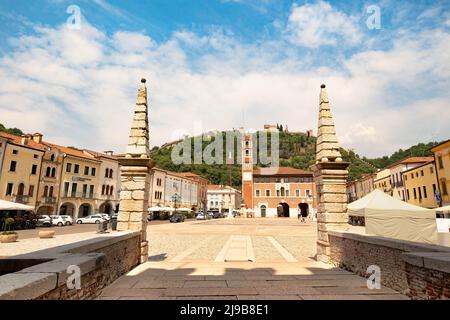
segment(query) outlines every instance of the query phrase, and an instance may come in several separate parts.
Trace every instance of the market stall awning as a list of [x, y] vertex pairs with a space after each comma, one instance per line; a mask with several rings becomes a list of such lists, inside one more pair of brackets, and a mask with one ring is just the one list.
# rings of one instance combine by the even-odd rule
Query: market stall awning
[[33, 211], [34, 209], [34, 207], [18, 203], [2, 200], [0, 200], [0, 210], [16, 210]]

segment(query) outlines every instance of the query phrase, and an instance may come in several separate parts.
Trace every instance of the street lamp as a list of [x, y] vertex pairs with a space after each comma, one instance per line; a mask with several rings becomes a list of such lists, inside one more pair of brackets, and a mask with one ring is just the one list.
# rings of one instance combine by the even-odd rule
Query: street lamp
[[177, 203], [180, 202], [181, 202], [181, 198], [179, 194], [177, 193], [176, 193], [172, 195], [172, 202], [174, 202], [174, 213], [176, 213], [177, 209]]

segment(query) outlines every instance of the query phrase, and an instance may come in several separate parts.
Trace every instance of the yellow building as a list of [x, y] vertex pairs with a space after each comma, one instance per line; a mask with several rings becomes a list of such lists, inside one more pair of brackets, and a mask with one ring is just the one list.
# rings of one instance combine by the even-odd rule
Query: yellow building
[[382, 191], [388, 194], [392, 194], [391, 175], [391, 173], [389, 169], [384, 169], [377, 172], [376, 177], [374, 180], [374, 188]]
[[434, 154], [436, 172], [439, 188], [440, 194], [442, 201], [442, 206], [446, 205], [450, 205], [450, 140], [447, 140], [430, 149]]
[[0, 132], [3, 142], [2, 141], [3, 154], [2, 169], [0, 173], [0, 198], [9, 201], [17, 202], [36, 207], [38, 195], [38, 188], [41, 170], [42, 159], [46, 149], [35, 142], [27, 136], [20, 137], [2, 132]]
[[414, 168], [407, 170], [402, 173], [406, 195], [407, 202], [418, 206], [428, 208], [435, 208], [439, 206], [439, 204], [436, 200], [435, 194], [438, 189], [435, 165], [434, 161], [433, 160]]
[[101, 162], [94, 157], [82, 151], [52, 144], [47, 142], [42, 142], [47, 146], [59, 149], [63, 154], [60, 182], [61, 183], [58, 202], [59, 214], [64, 215], [70, 215], [75, 218], [82, 217], [92, 214], [98, 211], [97, 206], [99, 179]]

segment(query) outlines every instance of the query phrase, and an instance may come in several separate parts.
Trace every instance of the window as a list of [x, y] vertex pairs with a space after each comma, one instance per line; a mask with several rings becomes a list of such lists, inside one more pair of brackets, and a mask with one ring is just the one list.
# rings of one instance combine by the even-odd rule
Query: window
[[422, 195], [421, 188], [420, 187], [416, 188], [418, 189], [419, 199], [420, 200], [422, 200]]
[[266, 191], [266, 197], [270, 197], [270, 191], [268, 188]]
[[50, 177], [51, 169], [52, 168], [48, 167], [46, 169], [46, 174], [45, 175], [46, 177]]
[[30, 185], [29, 188], [28, 196], [31, 197], [33, 197], [34, 193], [34, 185]]
[[44, 190], [43, 196], [46, 197], [48, 196], [48, 186], [46, 186], [45, 185]]
[[441, 182], [442, 186], [442, 194], [444, 195], [448, 195], [447, 187], [446, 184], [446, 180], [444, 179], [443, 178]]
[[81, 167], [77, 164], [75, 164], [74, 167], [74, 173], [77, 174], [79, 173], [79, 168]]
[[110, 194], [112, 197], [113, 193], [113, 189], [114, 189], [112, 185], [110, 188]]
[[276, 194], [278, 198], [280, 195], [280, 190], [276, 190]]
[[56, 174], [56, 168], [52, 168], [51, 173], [51, 177], [55, 178]]
[[96, 168], [91, 168], [91, 175], [94, 176], [96, 175]]
[[38, 155], [36, 154], [34, 154], [33, 157], [34, 159], [38, 159]]
[[103, 185], [102, 186], [102, 193], [100, 194], [104, 195], [105, 193], [105, 187], [107, 186]]
[[15, 149], [11, 152], [15, 155], [19, 154], [18, 153], [18, 150]]
[[286, 190], [286, 196], [289, 197], [289, 190]]
[[17, 163], [16, 161], [11, 161], [10, 166], [10, 172], [14, 172], [16, 171], [16, 167]]
[[407, 180], [407, 176], [405, 174], [404, 179], [406, 182]]
[[419, 175], [418, 171], [417, 173], [416, 171], [416, 177], [420, 176]]
[[8, 196], [12, 195], [13, 189], [13, 183], [8, 183], [7, 185], [6, 192], [6, 196]]
[[86, 197], [87, 193], [87, 184], [83, 184], [82, 191], [83, 197]]
[[90, 192], [89, 193], [91, 197], [93, 196], [94, 192], [94, 185], [90, 185]]
[[280, 191], [281, 196], [285, 196], [285, 190], [283, 186], [282, 188], [281, 186]]
[[414, 179], [414, 175], [415, 174], [411, 173], [411, 178]]
[[307, 189], [305, 192], [305, 193], [307, 197], [311, 197], [312, 195], [311, 194], [311, 190]]
[[68, 195], [69, 187], [70, 183], [69, 182], [65, 182], [64, 185], [64, 196], [67, 197]]
[[430, 167], [430, 173], [433, 174], [434, 172], [434, 168], [432, 167]]
[[66, 172], [68, 173], [72, 172], [71, 171], [72, 164], [71, 163], [67, 163], [66, 166]]
[[426, 186], [423, 186], [423, 195], [426, 200], [427, 197], [427, 193]]
[[84, 168], [84, 175], [89, 175], [89, 168], [90, 167], [86, 166]]
[[296, 197], [300, 197], [300, 190], [298, 189], [295, 190], [296, 194]]
[[422, 170], [420, 172], [422, 177], [423, 175], [424, 177], [424, 171]]
[[256, 190], [256, 197], [259, 197], [260, 195], [260, 190]]
[[407, 191], [407, 200], [410, 200], [410, 193], [408, 188]]
[[32, 175], [36, 175], [37, 171], [37, 166], [38, 165], [34, 164], [33, 163], [31, 173]]
[[52, 185], [50, 188], [49, 195], [49, 197], [53, 197], [53, 193], [54, 189]]
[[416, 188], [413, 188], [414, 198], [415, 199], [417, 199]]
[[72, 187], [71, 194], [72, 197], [75, 197], [77, 192], [77, 183], [72, 183]]
[[443, 169], [443, 163], [442, 156], [438, 156], [438, 161], [439, 169]]
[[114, 170], [110, 169], [109, 176], [109, 178], [113, 178], [113, 171]]
[[52, 154], [50, 159], [53, 163], [55, 160], [55, 156], [56, 155]]
[[109, 186], [106, 186], [106, 192], [105, 190], [106, 195], [109, 195]]
[[108, 167], [105, 171], [105, 178], [109, 177], [109, 170]]

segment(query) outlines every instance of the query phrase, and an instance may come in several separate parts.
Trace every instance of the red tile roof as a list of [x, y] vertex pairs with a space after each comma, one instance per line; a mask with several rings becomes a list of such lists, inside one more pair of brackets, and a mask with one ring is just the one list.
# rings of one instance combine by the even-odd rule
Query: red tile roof
[[47, 151], [47, 147], [41, 144], [37, 143], [31, 138], [29, 138], [27, 143], [26, 144], [22, 144], [22, 137], [4, 132], [0, 132], [0, 136], [6, 138], [10, 142], [14, 144], [33, 149], [41, 151]]
[[282, 176], [280, 175], [287, 176], [297, 176], [301, 175], [302, 176], [307, 175], [311, 176], [314, 174], [310, 171], [288, 167], [266, 167], [268, 168], [261, 167], [263, 168], [258, 168], [253, 170], [253, 174], [259, 176], [278, 176], [276, 175]]
[[409, 157], [401, 160], [387, 167], [387, 168], [391, 168], [396, 166], [400, 164], [420, 163], [424, 163], [426, 162], [433, 161], [434, 159], [434, 157], [426, 156], [428, 157]]
[[82, 150], [78, 150], [62, 146], [54, 144], [47, 142], [42, 142], [43, 145], [47, 145], [47, 146], [59, 149], [62, 152], [68, 155], [69, 155], [86, 159], [93, 161], [100, 162], [96, 158], [83, 152]]

